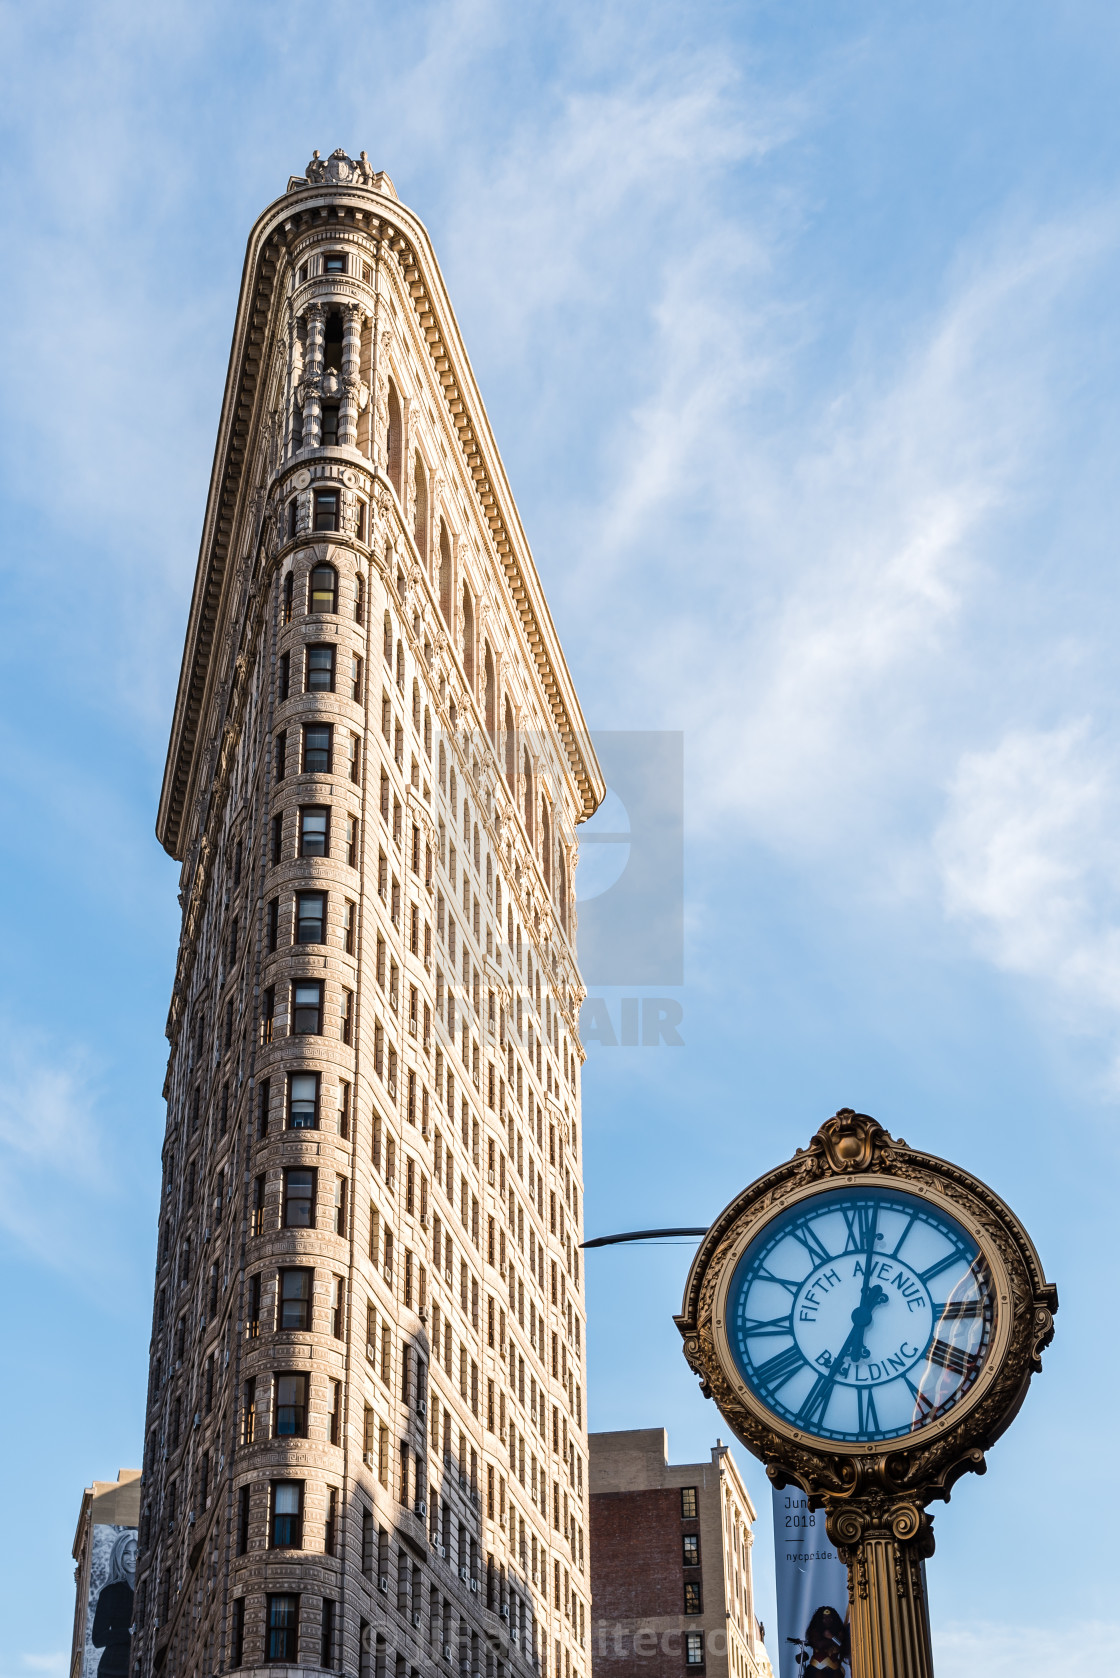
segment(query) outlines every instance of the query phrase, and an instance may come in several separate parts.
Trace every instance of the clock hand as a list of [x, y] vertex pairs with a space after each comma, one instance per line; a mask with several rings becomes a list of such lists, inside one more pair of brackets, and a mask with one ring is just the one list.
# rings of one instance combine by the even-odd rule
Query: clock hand
[[861, 1310], [866, 1308], [871, 1288], [871, 1271], [875, 1250], [875, 1246], [878, 1236], [877, 1230], [879, 1206], [875, 1199], [873, 1216], [869, 1228], [867, 1247], [865, 1255], [865, 1269], [861, 1294]]
[[861, 1344], [864, 1333], [871, 1320], [874, 1309], [887, 1300], [887, 1295], [877, 1284], [869, 1299], [860, 1303], [852, 1312], [853, 1327], [836, 1358], [832, 1360], [825, 1372], [818, 1376], [801, 1409], [800, 1416], [810, 1426], [827, 1412], [835, 1382], [851, 1358], [866, 1355], [866, 1349]]
[[[857, 1309], [864, 1328], [870, 1324], [872, 1311], [874, 1307], [871, 1301], [871, 1278], [875, 1247], [878, 1236], [878, 1222], [879, 1206], [877, 1200], [873, 1202], [873, 1214], [869, 1227], [865, 1255], [865, 1264], [860, 1304]], [[881, 1297], [873, 1303], [882, 1303], [886, 1297], [877, 1286], [876, 1291]], [[857, 1311], [852, 1314], [853, 1323], [857, 1321]]]

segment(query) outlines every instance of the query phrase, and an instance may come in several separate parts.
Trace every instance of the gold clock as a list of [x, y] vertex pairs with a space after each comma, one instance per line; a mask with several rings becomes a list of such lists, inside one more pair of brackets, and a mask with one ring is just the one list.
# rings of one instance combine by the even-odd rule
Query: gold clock
[[[695, 1255], [678, 1321], [687, 1359], [741, 1442], [764, 1461], [775, 1484], [798, 1483], [827, 1514], [828, 1531], [853, 1572], [853, 1648], [864, 1647], [862, 1670], [876, 1672], [873, 1648], [896, 1648], [882, 1672], [923, 1674], [930, 1670], [921, 1562], [934, 1548], [927, 1502], [948, 1497], [953, 1482], [966, 1470], [984, 1472], [984, 1453], [1014, 1418], [1052, 1334], [1057, 1299], [1023, 1225], [987, 1185], [955, 1165], [896, 1142], [873, 1118], [845, 1109], [821, 1127], [809, 1147], [750, 1186], [717, 1218]], [[898, 1667], [899, 1614], [910, 1628], [913, 1659]], [[889, 1564], [892, 1590], [874, 1590], [876, 1569]], [[879, 1540], [892, 1552], [879, 1557]]]

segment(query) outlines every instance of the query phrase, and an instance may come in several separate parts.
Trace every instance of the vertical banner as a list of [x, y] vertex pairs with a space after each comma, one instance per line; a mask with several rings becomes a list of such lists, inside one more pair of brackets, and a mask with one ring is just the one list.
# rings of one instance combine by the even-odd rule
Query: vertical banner
[[81, 1678], [128, 1678], [130, 1666], [131, 1631], [137, 1548], [137, 1528], [98, 1524], [92, 1528], [85, 1644]]
[[782, 1490], [773, 1489], [776, 1589], [778, 1618], [779, 1678], [818, 1678], [822, 1673], [837, 1678], [851, 1678], [848, 1627], [848, 1574], [826, 1535], [824, 1510], [810, 1511], [806, 1494], [793, 1484]]

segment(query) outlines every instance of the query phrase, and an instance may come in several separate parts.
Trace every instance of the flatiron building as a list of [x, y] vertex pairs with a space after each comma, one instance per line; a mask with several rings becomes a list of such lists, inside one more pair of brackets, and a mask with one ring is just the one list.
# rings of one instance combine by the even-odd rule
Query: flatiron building
[[590, 1636], [579, 1040], [573, 882], [577, 827], [604, 795], [601, 776], [429, 237], [384, 175], [339, 153], [313, 162], [259, 218], [248, 241], [156, 832], [181, 869], [182, 933], [168, 1023], [167, 1104], [131, 1669], [140, 1678], [319, 1669], [369, 1677], [588, 1678]]

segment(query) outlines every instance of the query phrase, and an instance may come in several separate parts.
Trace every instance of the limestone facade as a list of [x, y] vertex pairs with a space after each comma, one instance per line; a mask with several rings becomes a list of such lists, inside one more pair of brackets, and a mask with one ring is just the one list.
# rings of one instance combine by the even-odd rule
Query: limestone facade
[[373, 1678], [439, 1672], [461, 1678], [587, 1678], [590, 1634], [578, 1008], [583, 997], [573, 944], [576, 828], [603, 797], [601, 778], [429, 239], [385, 176], [339, 152], [313, 163], [257, 221], [249, 241], [157, 829], [181, 869], [182, 940], [168, 1023], [170, 1054], [133, 1655], [137, 1676], [332, 1669]]

